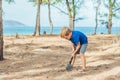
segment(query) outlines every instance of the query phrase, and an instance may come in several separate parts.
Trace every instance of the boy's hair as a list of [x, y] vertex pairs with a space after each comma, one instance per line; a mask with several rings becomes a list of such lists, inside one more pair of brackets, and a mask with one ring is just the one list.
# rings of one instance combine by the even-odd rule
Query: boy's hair
[[67, 27], [63, 27], [61, 30], [60, 35], [60, 37], [64, 38], [66, 36], [71, 32], [71, 29]]

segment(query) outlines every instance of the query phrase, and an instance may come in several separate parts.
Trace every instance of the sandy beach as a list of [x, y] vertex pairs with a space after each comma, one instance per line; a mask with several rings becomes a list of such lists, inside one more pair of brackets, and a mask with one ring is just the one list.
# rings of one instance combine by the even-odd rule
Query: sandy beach
[[100, 34], [102, 35], [87, 35], [88, 37], [89, 42], [87, 50], [85, 54], [86, 55], [87, 63], [87, 71], [83, 73], [78, 71], [81, 70], [81, 60], [78, 54], [77, 57], [77, 58], [72, 71], [68, 72], [65, 69], [71, 56], [72, 48], [71, 50], [70, 42], [64, 39], [63, 39], [56, 35], [57, 36], [46, 36], [34, 37], [29, 35], [25, 36], [26, 35], [20, 35], [18, 39], [14, 36], [4, 36], [4, 60], [2, 61], [0, 61], [0, 80], [120, 80], [120, 35], [104, 35]]

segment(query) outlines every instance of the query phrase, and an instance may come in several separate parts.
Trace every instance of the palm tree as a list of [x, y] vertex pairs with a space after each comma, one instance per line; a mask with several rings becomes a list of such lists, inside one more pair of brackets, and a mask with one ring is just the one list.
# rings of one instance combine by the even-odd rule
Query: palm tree
[[[4, 58], [3, 53], [3, 44], [4, 46], [3, 41], [3, 26], [2, 21], [3, 23], [2, 18], [2, 0], [0, 0], [0, 60], [1, 62]], [[14, 2], [14, 0], [5, 0], [9, 3]]]
[[50, 9], [51, 0], [48, 0], [48, 14], [50, 26], [50, 32], [51, 36], [53, 32], [53, 24], [51, 18], [51, 7]]
[[36, 24], [33, 36], [39, 36], [40, 34], [40, 5], [42, 1], [43, 0], [37, 0], [37, 9], [38, 7], [37, 11], [36, 22]]
[[53, 24], [51, 16], [51, 5], [55, 4], [56, 0], [42, 0], [42, 4], [49, 6], [48, 7], [48, 16], [50, 27], [50, 35], [54, 34], [53, 33]]
[[[52, 34], [53, 33], [53, 24], [51, 19], [51, 9], [50, 6], [52, 3], [51, 2], [52, 0], [41, 0], [40, 3], [39, 2], [37, 3], [37, 1], [36, 0], [28, 0], [34, 2], [36, 6], [36, 3], [37, 3], [38, 7], [40, 7], [41, 4], [44, 4], [48, 6], [48, 18], [49, 18], [49, 23], [50, 23], [50, 34]], [[39, 14], [40, 14], [39, 11], [38, 11], [38, 13], [37, 13], [37, 17], [36, 17], [37, 19], [36, 19], [36, 27], [38, 23], [40, 21], [40, 19], [38, 19], [38, 16], [40, 16]], [[37, 29], [38, 27], [35, 28], [34, 34], [36, 34], [36, 32], [38, 32], [38, 29]], [[40, 10], [40, 8], [38, 10]], [[40, 26], [40, 24], [39, 25]], [[37, 30], [36, 30], [37, 29]]]
[[2, 18], [2, 0], [0, 0], [0, 61], [3, 60], [3, 31]]

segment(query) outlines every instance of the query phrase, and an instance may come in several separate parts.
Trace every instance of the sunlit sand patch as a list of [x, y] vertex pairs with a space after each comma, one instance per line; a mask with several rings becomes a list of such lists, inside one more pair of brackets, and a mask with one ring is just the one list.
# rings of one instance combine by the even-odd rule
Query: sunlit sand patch
[[[98, 66], [99, 65], [110, 64], [114, 62], [113, 60], [99, 60], [91, 63], [87, 63], [87, 65]], [[107, 62], [107, 63], [106, 64], [106, 62]]]
[[50, 49], [46, 49], [41, 48], [37, 49], [32, 50], [38, 52], [41, 51], [53, 51]]
[[[120, 67], [115, 67], [115, 68], [112, 69], [108, 71], [105, 71], [97, 75], [94, 75], [96, 76], [92, 79], [95, 80], [102, 80], [108, 76], [112, 75], [116, 75], [120, 72], [120, 68], [119, 70]], [[105, 74], [106, 74], [106, 75], [105, 76]]]
[[19, 72], [15, 72], [11, 74], [5, 75], [7, 74], [4, 74], [0, 75], [0, 79], [5, 79], [6, 77], [10, 78], [14, 77], [18, 78], [22, 76], [31, 76], [42, 73], [52, 70], [48, 68], [46, 69], [35, 69], [23, 71]]

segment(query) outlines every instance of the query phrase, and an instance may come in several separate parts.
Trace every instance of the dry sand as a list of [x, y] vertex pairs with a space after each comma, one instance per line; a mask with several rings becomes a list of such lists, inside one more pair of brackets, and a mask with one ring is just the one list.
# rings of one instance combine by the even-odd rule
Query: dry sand
[[120, 35], [88, 35], [89, 43], [86, 53], [87, 65], [87, 71], [84, 73], [78, 71], [81, 69], [81, 60], [78, 54], [77, 57], [73, 70], [69, 72], [66, 71], [65, 68], [68, 63], [69, 59], [71, 55], [71, 49], [70, 42], [64, 39], [62, 39], [58, 36], [42, 36], [38, 37], [26, 36], [19, 36], [19, 39], [16, 39], [15, 36], [4, 36], [4, 56], [5, 60], [1, 61], [0, 64], [0, 80], [120, 80]]

